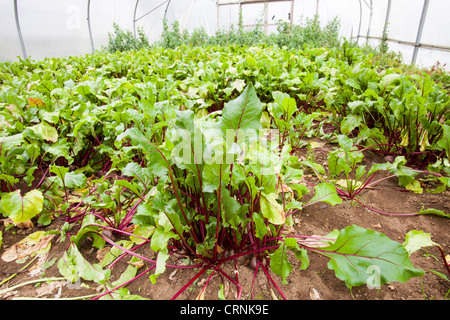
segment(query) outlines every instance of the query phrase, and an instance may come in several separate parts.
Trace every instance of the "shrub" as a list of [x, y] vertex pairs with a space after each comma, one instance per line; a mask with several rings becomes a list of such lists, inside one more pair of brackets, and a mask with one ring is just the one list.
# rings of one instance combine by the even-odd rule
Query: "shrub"
[[145, 34], [142, 28], [138, 28], [137, 37], [133, 35], [132, 31], [121, 29], [118, 24], [114, 23], [113, 26], [114, 30], [114, 34], [108, 33], [108, 43], [106, 47], [106, 50], [111, 53], [127, 51], [132, 50], [139, 50], [150, 46], [148, 39]]

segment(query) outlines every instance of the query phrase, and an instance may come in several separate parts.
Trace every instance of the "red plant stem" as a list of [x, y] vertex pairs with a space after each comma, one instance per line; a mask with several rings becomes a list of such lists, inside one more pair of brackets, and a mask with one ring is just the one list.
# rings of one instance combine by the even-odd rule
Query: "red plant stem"
[[211, 281], [213, 274], [214, 276], [214, 271], [213, 271], [208, 278], [199, 295], [199, 296], [206, 290], [207, 284], [208, 286], [210, 279]]
[[[82, 166], [85, 166], [89, 164], [90, 160], [93, 160], [95, 156], [98, 152], [99, 151], [95, 150], [95, 147], [92, 147], [91, 152], [86, 155], [85, 159], [83, 161]], [[95, 163], [90, 166], [93, 167], [94, 167], [100, 163], [102, 163], [102, 168], [103, 166], [104, 160], [103, 158], [101, 159]], [[92, 156], [91, 153], [92, 152], [93, 152]]]
[[[359, 148], [360, 148], [359, 151], [363, 152], [367, 150], [368, 150], [381, 146], [395, 146], [392, 144], [378, 143], [380, 144], [371, 145], [373, 146], [366, 147], [359, 145], [354, 145]], [[388, 152], [384, 152], [380, 150], [374, 150], [375, 152], [386, 153], [390, 153]]]
[[238, 261], [236, 258], [234, 262], [235, 266], [235, 279], [236, 283], [239, 283], [239, 279], [238, 278], [239, 274], [238, 269]]
[[119, 228], [120, 230], [126, 227], [131, 221], [133, 219], [134, 213], [136, 210], [138, 205], [142, 202], [142, 198], [139, 198], [139, 199], [127, 213], [126, 217], [125, 217], [119, 225]]
[[40, 186], [43, 182], [45, 178], [49, 171], [49, 167], [47, 167], [47, 168], [43, 175], [38, 183], [34, 188], [36, 189], [40, 187]]
[[[112, 269], [113, 266], [117, 263], [123, 258], [127, 255], [127, 253], [123, 253], [123, 254], [116, 258], [108, 267], [108, 269]], [[130, 249], [131, 251], [135, 251], [136, 250], [142, 246], [146, 244], [146, 242], [144, 242]]]
[[4, 181], [0, 181], [1, 182], [1, 186], [0, 190], [4, 192], [12, 192], [13, 190], [12, 185], [11, 187]]
[[450, 263], [447, 263], [447, 262], [444, 251], [443, 250], [441, 246], [439, 245], [437, 246], [440, 251], [442, 258], [444, 262], [444, 265], [449, 275], [450, 275], [450, 265], [449, 265]]
[[393, 216], [414, 216], [419, 215], [418, 213], [414, 213], [398, 214], [383, 212], [369, 207], [361, 202], [357, 199], [353, 199], [362, 205], [369, 210], [374, 212], [386, 215]]
[[365, 187], [370, 187], [375, 184], [388, 179], [395, 177], [397, 177], [396, 175], [392, 175], [390, 176], [384, 177], [377, 180], [371, 183], [366, 185]]
[[[131, 250], [125, 248], [117, 244], [108, 238], [103, 236], [99, 233], [95, 231], [90, 232], [95, 233], [101, 236], [105, 241], [114, 246], [125, 252], [138, 258], [142, 260], [144, 260], [151, 263], [156, 263], [156, 261], [140, 255], [135, 253]], [[173, 268], [185, 269], [190, 268], [197, 268], [202, 266], [202, 264], [197, 264], [195, 265], [184, 266], [170, 265], [166, 265], [166, 267]]]
[[[184, 210], [183, 204], [182, 204], [180, 199], [179, 199], [177, 183], [173, 176], [172, 170], [167, 160], [161, 152], [157, 149], [158, 151], [168, 164], [168, 171], [170, 180], [171, 180], [174, 193], [177, 202], [183, 216], [185, 220], [190, 226], [190, 232], [195, 243], [200, 243], [194, 231], [193, 232], [194, 228], [192, 224], [187, 217], [187, 216]], [[189, 245], [183, 235], [178, 233], [178, 232], [175, 227], [174, 229], [175, 231], [179, 236], [185, 247], [195, 255], [196, 255], [196, 253]], [[174, 223], [171, 220], [169, 216], [166, 214], [166, 215], [168, 219], [174, 227]]]
[[100, 236], [107, 242], [115, 247], [116, 247], [125, 252], [138, 258], [151, 263], [156, 263], [156, 261], [140, 255], [134, 252], [119, 245], [107, 237], [102, 236], [101, 234], [95, 231], [92, 231], [92, 232], [97, 234]]
[[248, 251], [238, 253], [222, 259], [218, 262], [221, 263], [226, 262], [226, 261], [238, 258], [238, 257], [248, 255], [262, 252], [266, 250], [276, 249], [280, 246], [278, 245], [274, 245], [272, 246], [264, 247]]
[[[71, 209], [75, 211], [80, 206], [85, 202], [81, 201], [73, 208]], [[96, 191], [98, 187], [98, 185], [96, 185], [93, 189], [88, 195], [87, 197], [88, 197], [94, 193]]]
[[321, 240], [330, 241], [334, 241], [335, 239], [328, 238], [316, 236], [311, 236], [293, 235], [288, 235], [284, 237], [276, 237], [263, 240], [263, 242], [267, 242], [274, 241], [282, 240], [285, 238], [303, 238]]
[[[377, 172], [376, 172], [372, 174], [367, 180], [362, 187], [358, 188], [358, 190], [353, 194], [352, 198], [354, 198], [367, 187], [374, 178], [375, 177]], [[379, 181], [374, 181], [377, 182]]]
[[42, 192], [42, 193], [44, 196], [46, 192], [50, 189], [54, 182], [51, 182], [47, 188]]
[[[207, 204], [204, 196], [204, 192], [201, 192], [201, 196], [203, 203], [203, 205], [205, 209], [204, 213], [205, 219], [205, 223], [208, 224], [209, 224], [209, 217], [207, 208]], [[202, 177], [197, 161], [195, 161], [195, 164], [197, 169], [199, 181], [199, 186], [200, 190], [203, 190]], [[195, 152], [192, 150], [194, 157], [195, 159]], [[192, 145], [191, 143], [191, 147], [192, 149]], [[221, 166], [220, 167], [221, 169]]]
[[209, 266], [205, 266], [185, 285], [170, 299], [173, 300], [174, 300], [184, 291], [198, 278], [206, 271], [209, 269]]
[[[117, 230], [113, 227], [113, 223], [111, 223], [111, 221], [100, 214], [94, 211], [88, 213], [91, 214], [108, 224], [110, 227], [107, 228], [111, 228], [115, 230]], [[106, 228], [108, 227], [101, 225], [97, 225], [102, 227], [104, 228]], [[72, 217], [71, 222], [73, 219]]]
[[103, 164], [102, 168], [103, 169], [101, 170], [106, 172], [110, 170], [112, 166], [112, 162], [108, 156]]
[[81, 163], [81, 167], [82, 167], [86, 166], [89, 162], [90, 159], [93, 159], [98, 152], [99, 151], [95, 150], [95, 147], [91, 147], [91, 149], [90, 150], [86, 152]]
[[261, 266], [264, 272], [270, 281], [275, 287], [284, 299], [287, 300], [287, 298], [283, 293], [269, 274], [267, 270], [262, 263]]
[[[247, 242], [249, 237], [249, 233], [247, 232], [243, 234], [245, 234], [245, 235], [243, 239], [241, 239], [241, 244], [240, 242], [239, 248], [234, 249], [237, 251], [242, 251], [244, 250], [244, 247]], [[252, 243], [246, 247], [245, 248], [247, 248], [253, 246], [253, 243]]]
[[215, 241], [216, 239], [215, 245], [213, 251], [213, 262], [216, 262], [217, 257], [218, 237], [219, 232], [219, 228], [221, 224], [220, 222], [221, 206], [221, 184], [222, 186], [221, 179], [221, 173], [222, 165], [220, 165], [219, 168], [219, 185], [217, 193], [218, 203], [217, 215], [216, 220], [216, 226]]
[[[215, 270], [219, 272], [223, 275], [231, 282], [235, 285], [236, 285], [237, 289], [237, 300], [240, 300], [242, 292], [242, 287], [238, 282], [234, 280], [221, 269], [217, 267], [212, 266]], [[236, 276], [237, 278], [237, 273]]]
[[134, 234], [123, 230], [114, 228], [115, 227], [101, 225], [99, 224], [89, 224], [89, 226], [96, 226], [102, 228], [111, 230], [121, 234], [134, 237], [145, 241], [149, 242], [150, 240], [144, 237], [137, 235]]
[[90, 128], [94, 137], [96, 141], [99, 146], [102, 144], [95, 133], [95, 131], [93, 127], [91, 126]]
[[252, 281], [251, 292], [251, 298], [253, 301], [254, 297], [253, 294], [254, 290], [254, 286], [257, 274], [259, 268], [260, 262], [261, 261], [257, 260], [257, 264], [255, 268], [254, 276]]

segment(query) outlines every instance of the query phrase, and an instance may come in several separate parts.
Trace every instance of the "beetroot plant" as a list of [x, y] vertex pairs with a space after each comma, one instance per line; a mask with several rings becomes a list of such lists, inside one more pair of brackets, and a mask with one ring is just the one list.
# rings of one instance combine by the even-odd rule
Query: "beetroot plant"
[[[374, 182], [377, 167], [370, 169], [360, 166], [361, 156], [344, 137], [339, 137], [340, 149], [330, 153], [329, 166], [331, 176], [325, 177], [317, 163], [308, 164], [324, 176], [311, 190], [304, 185], [305, 163], [294, 155], [303, 145], [303, 139], [320, 133], [330, 138], [339, 127], [344, 135], [357, 139], [368, 148], [375, 144], [385, 144], [387, 134], [419, 142], [425, 151], [437, 150], [436, 156], [449, 156], [448, 100], [442, 91], [432, 90], [427, 81], [423, 83], [423, 99], [404, 81], [389, 74], [380, 74], [355, 50], [343, 60], [340, 53], [321, 48], [310, 48], [300, 51], [263, 47], [243, 48], [239, 47], [189, 48], [184, 46], [173, 50], [154, 48], [150, 51], [116, 53], [0, 64], [0, 214], [18, 223], [32, 219], [46, 226], [56, 219], [64, 220], [60, 239], [70, 239], [70, 244], [58, 264], [60, 272], [72, 283], [82, 279], [102, 284], [106, 288], [97, 298], [129, 298], [125, 285], [150, 273], [152, 283], [168, 268], [189, 268], [197, 270], [197, 274], [180, 287], [174, 299], [209, 270], [210, 275], [204, 288], [215, 274], [237, 286], [238, 298], [243, 295], [238, 272], [227, 273], [224, 264], [234, 264], [236, 270], [241, 257], [248, 257], [256, 274], [263, 271], [272, 287], [285, 297], [273, 274], [285, 284], [293, 267], [289, 259], [300, 259], [300, 269], [308, 268], [308, 252], [314, 252], [329, 260], [328, 267], [350, 287], [376, 280], [376, 285], [394, 281], [405, 281], [424, 272], [413, 267], [403, 246], [379, 233], [354, 226], [319, 237], [292, 234], [293, 217], [319, 201], [335, 206], [345, 199], [353, 199]], [[398, 157], [394, 162], [383, 167], [398, 176], [404, 186], [411, 184], [419, 171], [405, 168], [406, 159]], [[86, 238], [99, 250], [111, 245], [110, 253], [98, 264], [89, 264], [80, 250]], [[119, 279], [112, 282], [110, 268], [129, 255], [133, 256], [129, 266]], [[405, 133], [406, 121], [400, 118], [405, 105], [421, 134]], [[187, 265], [171, 265], [169, 257], [184, 257], [191, 262]], [[142, 248], [156, 252], [156, 258], [150, 258], [139, 252]], [[445, 184], [437, 192], [448, 186], [448, 171], [438, 181]], [[139, 260], [147, 265], [140, 273]], [[407, 153], [406, 146], [394, 152]], [[312, 193], [308, 202], [303, 196]]]
[[284, 228], [292, 223], [292, 215], [308, 205], [320, 201], [335, 205], [341, 202], [333, 185], [324, 182], [315, 187], [315, 194], [309, 203], [302, 203], [302, 196], [308, 190], [299, 184], [303, 173], [297, 158], [289, 154], [290, 148], [288, 144], [280, 146], [275, 133], [266, 134], [261, 126], [262, 106], [252, 85], [248, 85], [239, 97], [225, 104], [222, 114], [197, 118], [191, 110], [178, 111], [167, 131], [165, 143], [158, 146], [153, 143], [149, 131], [130, 128], [118, 137], [118, 141], [129, 141], [132, 146], [141, 150], [144, 157], [141, 167], [132, 161], [126, 166], [125, 171], [134, 173], [130, 184], [142, 184], [143, 180], [151, 177], [156, 184], [141, 195], [137, 211], [133, 218], [134, 223], [153, 229], [149, 241], [151, 247], [157, 254], [153, 274], [149, 277], [154, 283], [165, 270], [168, 258], [173, 254], [185, 255], [201, 262], [202, 267], [195, 277], [186, 283], [173, 298], [175, 298], [207, 270], [211, 269], [237, 286], [238, 299], [242, 293], [237, 274], [229, 275], [221, 267], [226, 261], [235, 260], [242, 256], [250, 256], [252, 268], [264, 270], [270, 284], [275, 286], [283, 297], [282, 291], [270, 275], [269, 269], [281, 277], [284, 284], [292, 268], [287, 256], [287, 250], [292, 250], [304, 269], [308, 266], [307, 249], [331, 259], [328, 267], [350, 287], [363, 284], [370, 276], [366, 271], [371, 265], [381, 272], [380, 284], [396, 280], [405, 281], [411, 277], [420, 275], [424, 272], [414, 268], [410, 262], [408, 254], [402, 246], [381, 234], [355, 226], [349, 227], [314, 245], [304, 241], [307, 236], [283, 235]]

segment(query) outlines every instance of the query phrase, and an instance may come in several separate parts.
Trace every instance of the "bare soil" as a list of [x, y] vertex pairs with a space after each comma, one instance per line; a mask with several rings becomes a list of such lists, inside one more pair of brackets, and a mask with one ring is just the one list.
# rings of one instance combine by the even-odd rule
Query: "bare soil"
[[[296, 300], [443, 300], [450, 289], [450, 283], [429, 271], [435, 270], [449, 277], [439, 251], [436, 247], [430, 247], [414, 253], [410, 258], [415, 268], [421, 268], [426, 272], [422, 277], [410, 279], [407, 283], [391, 283], [374, 290], [366, 286], [349, 289], [327, 267], [327, 258], [309, 252], [310, 264], [307, 270], [298, 270], [299, 262], [293, 256], [290, 260], [294, 267], [293, 271], [287, 278], [288, 284], [283, 285], [280, 277], [270, 273], [287, 299]], [[334, 207], [320, 202], [308, 207], [293, 217], [295, 233], [302, 235], [325, 235], [336, 229], [341, 229], [354, 224], [386, 234], [390, 238], [401, 243], [405, 240], [404, 235], [411, 230], [420, 230], [431, 234], [432, 240], [442, 246], [447, 255], [450, 251], [450, 219], [434, 215], [400, 216], [385, 215], [371, 211], [361, 205], [346, 201]], [[381, 182], [370, 189], [366, 189], [359, 197], [360, 201], [377, 210], [397, 214], [416, 212], [423, 208], [434, 208], [450, 213], [450, 192], [417, 194], [400, 189], [396, 177]], [[147, 274], [127, 285], [130, 293], [154, 300], [169, 300], [200, 270], [182, 269], [168, 269], [157, 280], [156, 284], [152, 284]], [[73, 286], [62, 280], [49, 283], [31, 284], [10, 291], [0, 298], [6, 300], [20, 297], [61, 298], [81, 297], [96, 294], [97, 283], [83, 281], [83, 285]], [[238, 260], [237, 278], [242, 286], [242, 299], [264, 300], [283, 299], [270, 283], [261, 269], [252, 285], [255, 271], [249, 267], [249, 258], [243, 257]], [[3, 233], [3, 244], [0, 250], [0, 254], [29, 234], [38, 230], [58, 230], [63, 224], [55, 220], [51, 225], [43, 228], [36, 227], [21, 229], [15, 227], [5, 230], [4, 224], [0, 225], [0, 229]], [[235, 286], [216, 273], [207, 286], [204, 297], [208, 300], [217, 300], [221, 284], [227, 300], [237, 299], [237, 291]], [[32, 270], [20, 273], [0, 287], [1, 290], [35, 279], [46, 277], [61, 277], [55, 263], [41, 274], [34, 275]], [[178, 300], [191, 300], [197, 298], [210, 274], [206, 272], [176, 299]], [[30, 260], [20, 263], [14, 261], [7, 263], [0, 258], [0, 282], [27, 264]], [[52, 246], [47, 258], [48, 261], [62, 256], [69, 243], [68, 239], [61, 243], [56, 235], [52, 241]], [[87, 239], [82, 243], [80, 250], [85, 258], [93, 263], [97, 263], [97, 251]], [[126, 262], [120, 262], [113, 267], [112, 277], [114, 281], [127, 267]], [[366, 153], [364, 161], [368, 164], [385, 161], [382, 156]], [[235, 279], [235, 262], [231, 261], [221, 268]], [[323, 164], [326, 160], [326, 152], [315, 151], [315, 160]], [[141, 248], [140, 254], [150, 257], [154, 256], [149, 248]], [[145, 263], [137, 272], [143, 272], [149, 266]], [[180, 261], [171, 260], [172, 265]]]

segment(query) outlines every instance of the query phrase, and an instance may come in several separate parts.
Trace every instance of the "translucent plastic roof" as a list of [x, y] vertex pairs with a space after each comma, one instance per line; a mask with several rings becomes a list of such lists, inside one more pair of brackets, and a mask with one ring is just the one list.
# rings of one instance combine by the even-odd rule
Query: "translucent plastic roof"
[[151, 42], [158, 40], [162, 32], [164, 17], [169, 22], [178, 21], [181, 28], [191, 30], [201, 27], [209, 34], [214, 34], [219, 29], [225, 29], [237, 24], [240, 10], [242, 14], [245, 25], [254, 25], [258, 20], [264, 23], [266, 32], [276, 32], [275, 22], [281, 19], [296, 24], [303, 18], [319, 15], [321, 23], [325, 24], [337, 16], [340, 20], [342, 36], [360, 44], [368, 43], [378, 45], [385, 29], [389, 40], [389, 49], [402, 52], [405, 62], [414, 62], [423, 66], [433, 65], [437, 61], [450, 64], [450, 37], [447, 32], [450, 28], [450, 1], [443, 0], [267, 0], [120, 0], [2, 0], [0, 4], [0, 61], [13, 60], [19, 57], [29, 57], [33, 59], [89, 53], [107, 44], [108, 32], [112, 32], [114, 23], [125, 29], [134, 30], [141, 26]]

